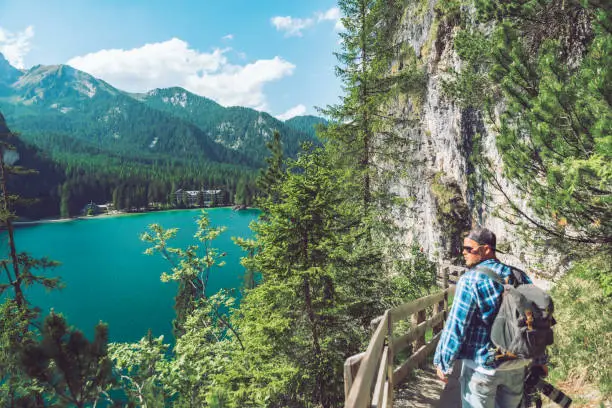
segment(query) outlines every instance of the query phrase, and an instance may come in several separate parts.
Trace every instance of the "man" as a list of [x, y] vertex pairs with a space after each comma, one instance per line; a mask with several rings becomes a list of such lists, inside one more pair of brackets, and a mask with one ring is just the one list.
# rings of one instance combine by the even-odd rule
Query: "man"
[[[460, 278], [457, 284], [454, 300], [436, 351], [434, 359], [438, 377], [445, 383], [457, 358], [463, 361], [460, 381], [463, 408], [516, 408], [521, 404], [524, 388], [525, 368], [531, 360], [513, 360], [500, 363], [495, 361], [495, 350], [490, 338], [492, 325], [498, 310], [504, 289], [502, 285], [478, 269], [485, 267], [495, 272], [505, 281], [512, 283], [514, 276], [510, 267], [500, 262], [496, 257], [496, 235], [486, 228], [475, 228], [465, 237], [463, 245], [463, 254], [467, 267], [472, 268]], [[530, 279], [523, 273], [523, 283], [531, 283]]]

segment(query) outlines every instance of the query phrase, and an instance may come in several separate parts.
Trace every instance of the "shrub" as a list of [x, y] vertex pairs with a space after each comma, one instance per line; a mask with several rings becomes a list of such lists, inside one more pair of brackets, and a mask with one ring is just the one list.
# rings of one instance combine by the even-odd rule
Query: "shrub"
[[612, 396], [612, 342], [612, 298], [609, 294], [608, 282], [600, 278], [611, 274], [611, 265], [602, 263], [600, 257], [580, 262], [573, 267], [555, 286], [552, 291], [556, 309], [555, 314], [557, 322], [555, 329], [555, 342], [551, 349], [552, 382], [565, 381], [584, 381], [598, 386], [604, 398]]

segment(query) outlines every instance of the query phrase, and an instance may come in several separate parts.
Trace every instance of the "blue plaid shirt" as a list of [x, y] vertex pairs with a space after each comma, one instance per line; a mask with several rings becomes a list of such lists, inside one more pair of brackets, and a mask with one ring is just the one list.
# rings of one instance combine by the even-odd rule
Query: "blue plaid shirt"
[[[450, 372], [456, 359], [466, 359], [473, 360], [477, 365], [488, 368], [494, 368], [485, 364], [494, 346], [490, 338], [491, 328], [501, 301], [501, 296], [504, 290], [502, 285], [495, 282], [484, 273], [471, 269], [458, 280], [452, 306], [434, 356], [434, 365], [440, 368], [446, 374]], [[496, 259], [489, 259], [478, 264], [497, 272], [504, 280], [513, 274], [511, 268]], [[524, 283], [531, 283], [530, 279], [524, 274]]]

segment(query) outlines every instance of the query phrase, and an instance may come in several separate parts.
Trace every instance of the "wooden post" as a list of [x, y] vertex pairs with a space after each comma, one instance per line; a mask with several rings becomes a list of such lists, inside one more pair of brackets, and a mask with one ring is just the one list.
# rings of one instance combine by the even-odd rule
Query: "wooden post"
[[[445, 291], [444, 284], [445, 268], [441, 265], [440, 265], [438, 273], [438, 282], [443, 291], [444, 289]], [[441, 301], [434, 305], [434, 309], [433, 312], [435, 316], [437, 314], [444, 310], [443, 307], [444, 307], [443, 300], [443, 298]], [[434, 335], [438, 333], [441, 329], [441, 325], [437, 325], [433, 327], [433, 333]]]
[[[426, 310], [420, 310], [412, 315], [411, 319], [412, 327], [415, 328], [420, 323], [425, 321], [426, 317]], [[423, 334], [416, 339], [413, 343], [413, 352], [416, 352], [419, 348], [425, 344], [425, 335]]]
[[[448, 297], [446, 293], [441, 301], [434, 305], [434, 315], [438, 314], [438, 313], [447, 311]], [[442, 268], [441, 273], [441, 278], [442, 290], [446, 290], [448, 286], [448, 268]], [[443, 330], [444, 325], [444, 321], [446, 318], [446, 312], [443, 321], [437, 325], [433, 326], [433, 334], [435, 335]]]
[[389, 314], [388, 319], [388, 330], [387, 337], [388, 351], [387, 374], [387, 406], [383, 408], [393, 408], [393, 389], [394, 385], [393, 383], [394, 361], [393, 334], [393, 320], [391, 314]]
[[[445, 268], [443, 275], [443, 288], [444, 290], [448, 289], [449, 285], [448, 281], [449, 269], [450, 268]], [[448, 294], [445, 294], [443, 302], [444, 311], [446, 312], [445, 315], [445, 321], [448, 315]]]
[[362, 359], [366, 352], [363, 352], [356, 355], [354, 355], [346, 359], [344, 366], [344, 382], [345, 396], [348, 397], [355, 378], [359, 369]]

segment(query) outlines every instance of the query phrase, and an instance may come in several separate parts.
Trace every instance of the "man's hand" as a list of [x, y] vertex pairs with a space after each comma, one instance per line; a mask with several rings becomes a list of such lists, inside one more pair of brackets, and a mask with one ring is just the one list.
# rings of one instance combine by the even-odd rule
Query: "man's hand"
[[436, 367], [437, 375], [440, 380], [446, 384], [447, 382], [448, 384], [448, 378], [444, 372], [438, 367]]

